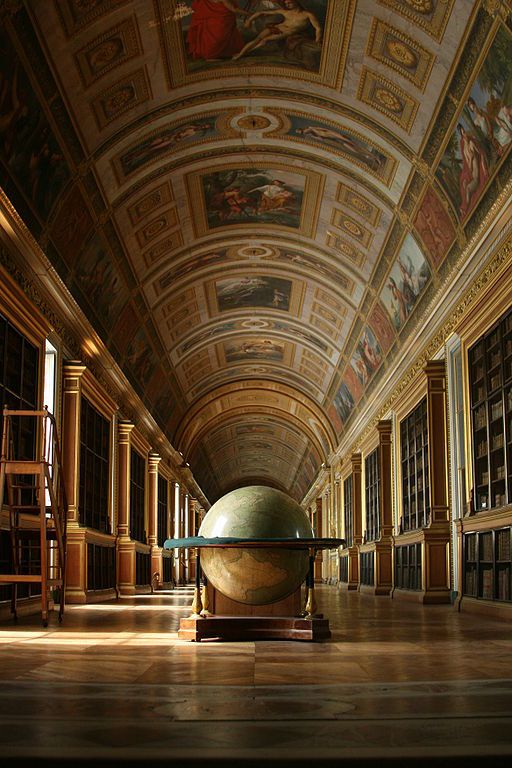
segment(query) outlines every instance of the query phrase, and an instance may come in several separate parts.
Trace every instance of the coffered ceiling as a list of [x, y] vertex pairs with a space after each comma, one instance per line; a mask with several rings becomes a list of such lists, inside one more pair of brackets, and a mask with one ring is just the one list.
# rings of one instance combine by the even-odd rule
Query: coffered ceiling
[[233, 487], [252, 482], [271, 484], [301, 499], [347, 427], [412, 340], [423, 311], [450, 276], [457, 258], [510, 173], [508, 154], [512, 130], [512, 48], [508, 3], [463, 0], [258, 0], [31, 0], [3, 4], [1, 39], [1, 185], [63, 281], [156, 421], [190, 464], [195, 477], [211, 502]]

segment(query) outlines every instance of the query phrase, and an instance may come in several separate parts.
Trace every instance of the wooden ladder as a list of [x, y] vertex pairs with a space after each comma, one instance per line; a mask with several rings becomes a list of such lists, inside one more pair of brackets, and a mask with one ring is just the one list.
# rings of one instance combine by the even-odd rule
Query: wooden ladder
[[[0, 515], [7, 509], [10, 544], [10, 561], [0, 574], [0, 583], [11, 584], [11, 611], [17, 620], [18, 584], [41, 584], [41, 613], [43, 626], [47, 627], [50, 602], [58, 596], [59, 609], [58, 618], [62, 621], [65, 599], [67, 504], [62, 469], [62, 460], [55, 418], [46, 407], [42, 411], [4, 409], [0, 463]], [[34, 436], [34, 451], [21, 450], [22, 435]], [[36, 429], [32, 431], [34, 419]]]

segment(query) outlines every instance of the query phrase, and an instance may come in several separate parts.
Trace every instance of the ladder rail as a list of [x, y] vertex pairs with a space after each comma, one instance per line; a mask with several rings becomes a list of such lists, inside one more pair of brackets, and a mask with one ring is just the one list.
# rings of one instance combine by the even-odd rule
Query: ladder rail
[[[56, 421], [54, 416], [45, 405], [42, 410], [15, 409], [4, 407], [0, 463], [0, 511], [6, 505], [9, 509], [9, 519], [13, 574], [2, 574], [0, 582], [12, 584], [11, 609], [16, 619], [17, 583], [41, 583], [41, 610], [44, 627], [48, 620], [48, 590], [55, 586], [59, 591], [59, 622], [63, 619], [65, 598], [66, 548], [68, 505], [62, 465], [62, 456]], [[35, 441], [33, 448], [33, 458], [17, 457], [14, 436], [13, 419], [36, 418]], [[22, 573], [23, 540], [20, 531], [26, 532], [27, 528], [34, 532], [39, 529], [39, 575]], [[32, 491], [32, 501], [28, 504], [22, 493]], [[27, 520], [34, 522], [37, 517], [38, 525], [27, 526]], [[25, 482], [28, 475], [34, 478], [33, 484]]]

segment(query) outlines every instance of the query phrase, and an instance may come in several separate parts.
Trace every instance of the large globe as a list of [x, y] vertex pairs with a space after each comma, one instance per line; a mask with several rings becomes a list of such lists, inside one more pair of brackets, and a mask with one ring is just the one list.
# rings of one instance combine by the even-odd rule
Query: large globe
[[[307, 550], [289, 550], [269, 547], [256, 548], [201, 548], [201, 564], [206, 577], [216, 589], [233, 600], [241, 603], [255, 605], [269, 604], [283, 599], [294, 592], [304, 580], [308, 572], [309, 562]], [[252, 539], [309, 538], [313, 537], [312, 527], [306, 514], [299, 504], [286, 494], [278, 490], [264, 486], [249, 486], [232, 491], [213, 504], [203, 520], [198, 533], [205, 538], [220, 537], [235, 537]]]

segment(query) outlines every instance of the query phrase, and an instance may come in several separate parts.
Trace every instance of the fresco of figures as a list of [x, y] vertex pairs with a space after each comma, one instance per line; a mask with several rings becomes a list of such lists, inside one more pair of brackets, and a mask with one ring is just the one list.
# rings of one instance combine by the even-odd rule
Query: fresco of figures
[[324, 0], [233, 0], [229, 4], [215, 0], [186, 0], [177, 4], [175, 19], [181, 22], [184, 48], [188, 71], [194, 72], [229, 63], [250, 66], [256, 65], [293, 67], [311, 72], [319, 72], [322, 46], [322, 40], [328, 2]]
[[430, 276], [430, 269], [422, 253], [413, 236], [408, 234], [405, 239], [395, 262], [385, 282], [380, 298], [391, 318], [396, 330], [400, 330], [409, 317]]
[[510, 149], [512, 138], [512, 38], [505, 28], [500, 27], [474, 82], [436, 172], [436, 176], [447, 193], [460, 220], [464, 222], [474, 209], [498, 166]]
[[307, 253], [290, 250], [282, 250], [263, 257], [264, 260], [275, 260], [302, 267], [316, 271], [325, 276], [336, 285], [345, 290], [350, 290], [352, 285], [348, 278], [341, 271], [320, 259]]
[[128, 298], [127, 288], [123, 278], [103, 240], [99, 234], [95, 234], [90, 240], [77, 262], [72, 289], [78, 288], [82, 298], [84, 297], [104, 327], [110, 329]]
[[237, 256], [229, 255], [226, 248], [222, 248], [217, 251], [204, 253], [192, 259], [188, 259], [164, 273], [158, 282], [159, 287], [161, 291], [173, 286], [176, 281], [189, 274], [194, 273], [203, 268], [224, 262], [227, 260], [236, 260]]
[[355, 405], [354, 399], [350, 390], [345, 382], [342, 383], [337, 392], [334, 399], [334, 406], [341, 419], [342, 423], [346, 422]]
[[414, 223], [415, 228], [419, 235], [430, 256], [433, 266], [437, 269], [447, 253], [456, 236], [455, 228], [450, 217], [439, 196], [429, 187], [417, 212]]
[[267, 338], [256, 338], [242, 342], [236, 341], [224, 344], [226, 362], [231, 363], [255, 359], [260, 360], [266, 360], [278, 362], [282, 362], [284, 358], [284, 343]]
[[235, 224], [265, 224], [280, 225], [297, 229], [300, 227], [300, 219], [305, 182], [305, 176], [281, 170], [259, 170], [253, 168], [220, 171], [204, 175], [202, 181], [209, 228]]
[[39, 103], [25, 71], [5, 32], [0, 32], [0, 186], [7, 190], [8, 175], [12, 174], [20, 190], [29, 201], [36, 213], [43, 219], [47, 217], [70, 175], [68, 165]]
[[383, 358], [381, 349], [378, 342], [370, 328], [366, 326], [351, 359], [351, 365], [362, 384], [365, 387], [379, 366]]
[[127, 177], [147, 165], [170, 153], [185, 144], [200, 140], [217, 136], [216, 120], [218, 115], [200, 118], [193, 122], [183, 123], [177, 126], [173, 125], [160, 129], [128, 149], [117, 158], [116, 166], [121, 176]]
[[220, 311], [252, 307], [261, 307], [289, 311], [292, 281], [271, 276], [242, 276], [244, 277], [228, 278], [217, 281], [215, 285], [218, 305]]
[[357, 164], [364, 167], [371, 173], [387, 183], [394, 168], [394, 160], [361, 137], [341, 126], [332, 125], [323, 121], [290, 113], [286, 115], [290, 123], [289, 136], [319, 146], [339, 151], [343, 155], [353, 160]]

